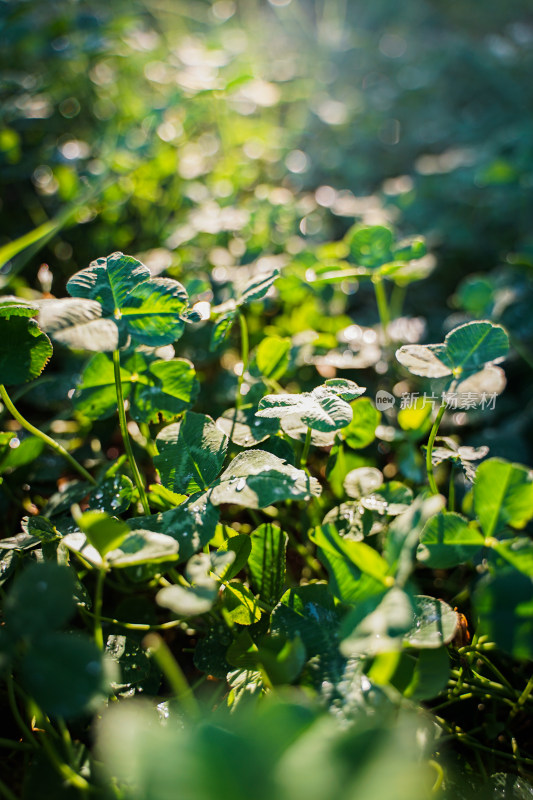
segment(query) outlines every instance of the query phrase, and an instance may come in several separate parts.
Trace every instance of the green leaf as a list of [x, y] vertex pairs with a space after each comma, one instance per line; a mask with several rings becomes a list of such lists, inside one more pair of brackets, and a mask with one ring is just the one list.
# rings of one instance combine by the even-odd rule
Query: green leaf
[[[177, 540], [169, 536], [149, 530], [136, 529], [127, 535], [118, 546], [106, 553], [106, 564], [113, 568], [124, 568], [148, 564], [177, 561], [179, 546]], [[67, 534], [62, 540], [68, 549], [79, 554], [84, 561], [99, 569], [104, 568], [105, 564], [99, 552], [83, 532]], [[138, 523], [140, 518], [136, 518], [134, 522]], [[118, 538], [118, 530], [114, 529], [116, 533]]]
[[183, 317], [187, 311], [188, 296], [186, 290], [179, 282], [164, 278], [151, 278], [149, 269], [133, 257], [117, 252], [107, 257], [94, 260], [89, 267], [76, 273], [67, 283], [67, 290], [72, 297], [95, 301], [101, 305], [103, 318], [114, 320], [122, 338], [130, 334], [137, 342], [154, 347], [171, 343], [181, 336], [184, 326]]
[[188, 412], [182, 422], [175, 423], [162, 429], [157, 436], [156, 441], [158, 453], [154, 458], [154, 463], [160, 475], [163, 485], [172, 491], [190, 494], [205, 489], [216, 479], [223, 465], [229, 440], [209, 416]]
[[522, 528], [533, 515], [533, 476], [530, 470], [523, 466], [510, 463], [501, 459], [492, 458], [485, 461], [478, 468], [474, 485], [474, 508], [484, 533], [488, 537], [495, 536], [508, 525], [517, 528]]
[[441, 511], [445, 501], [441, 495], [426, 497], [420, 494], [406, 511], [396, 517], [390, 525], [386, 537], [383, 554], [396, 576], [397, 585], [404, 587], [415, 565], [415, 556], [421, 533], [424, 526], [428, 520]]
[[12, 471], [29, 464], [36, 460], [40, 455], [44, 448], [44, 442], [39, 438], [35, 436], [24, 436], [19, 433], [20, 439], [12, 435], [8, 444], [0, 448], [0, 474]]
[[375, 431], [381, 420], [381, 414], [374, 406], [369, 398], [359, 398], [351, 404], [353, 415], [349, 425], [342, 430], [342, 435], [347, 445], [353, 449], [361, 449], [368, 446], [375, 438]]
[[37, 636], [45, 631], [59, 628], [71, 617], [75, 609], [75, 577], [73, 571], [66, 567], [52, 562], [42, 562], [29, 565], [17, 578], [6, 597], [4, 608], [6, 625], [21, 636]]
[[128, 339], [127, 330], [118, 328], [114, 319], [102, 317], [102, 307], [97, 301], [80, 298], [62, 298], [40, 300], [38, 321], [43, 330], [56, 342], [73, 349], [95, 352], [109, 352], [125, 345]]
[[216, 575], [222, 580], [226, 581], [235, 577], [245, 566], [248, 561], [252, 548], [252, 542], [250, 536], [246, 534], [238, 534], [225, 540], [224, 544], [217, 550], [217, 555], [235, 555], [234, 560], [225, 565], [223, 570], [217, 569], [215, 571]]
[[212, 331], [209, 349], [210, 352], [216, 352], [228, 336], [230, 332], [236, 317], [236, 311], [233, 310], [219, 317], [214, 326]]
[[356, 264], [374, 270], [394, 259], [392, 250], [394, 238], [391, 230], [383, 226], [355, 226], [346, 233], [345, 239], [350, 249], [351, 258]]
[[413, 499], [413, 493], [410, 488], [398, 481], [389, 481], [370, 494], [361, 499], [361, 504], [364, 508], [382, 515], [396, 516], [406, 511]]
[[435, 698], [445, 689], [449, 679], [450, 671], [449, 655], [445, 647], [430, 649], [423, 649], [416, 653], [410, 652], [403, 652], [402, 657], [409, 667], [408, 680], [400, 687], [394, 682], [405, 697], [418, 701], [426, 701]]
[[182, 317], [187, 308], [188, 296], [186, 290], [178, 281], [165, 278], [155, 278], [139, 284], [129, 293], [124, 303], [120, 308], [122, 319], [128, 331], [137, 342], [153, 347], [170, 344], [180, 338], [183, 332], [184, 324]]
[[364, 542], [343, 540], [333, 525], [327, 524], [316, 528], [310, 533], [310, 538], [319, 548], [317, 556], [327, 569], [330, 576], [330, 590], [342, 603], [349, 604], [359, 602], [373, 595], [382, 593], [393, 581], [387, 574], [388, 566], [384, 559], [371, 547]]
[[440, 446], [434, 447], [431, 454], [433, 466], [437, 466], [444, 461], [449, 461], [461, 468], [468, 480], [472, 483], [475, 477], [476, 469], [471, 462], [479, 460], [485, 457], [489, 453], [489, 448], [485, 446], [477, 448], [466, 446], [459, 446], [454, 440], [449, 437], [437, 437], [435, 441], [441, 443]]
[[259, 621], [261, 617], [261, 610], [257, 604], [256, 599], [248, 587], [237, 581], [234, 581], [225, 585], [223, 598], [225, 606], [233, 623], [244, 625], [251, 625]]
[[342, 621], [341, 634], [344, 637], [340, 647], [342, 653], [347, 657], [373, 656], [382, 653], [397, 651], [401, 649], [403, 637], [411, 628], [414, 611], [413, 602], [410, 596], [400, 589], [393, 587], [383, 595], [378, 595], [358, 604]]
[[[113, 361], [104, 353], [98, 353], [88, 363], [83, 372], [73, 401], [76, 409], [86, 416], [92, 419], [103, 419], [116, 413], [117, 403]], [[124, 398], [128, 398], [131, 390], [131, 372], [121, 365], [120, 373], [123, 390]]]
[[279, 429], [279, 423], [278, 419], [260, 418], [256, 416], [256, 410], [253, 407], [245, 409], [227, 409], [216, 421], [217, 426], [236, 444], [241, 447], [251, 447], [264, 441], [270, 437], [275, 435]]
[[332, 656], [338, 655], [338, 629], [339, 621], [334, 602], [326, 584], [322, 583], [315, 583], [287, 590], [273, 612], [271, 627], [274, 634], [282, 635], [292, 640], [300, 638], [305, 646], [309, 657], [321, 654]]
[[38, 377], [46, 366], [53, 352], [50, 340], [33, 318], [38, 313], [34, 309], [24, 306], [5, 304], [0, 306], [0, 383], [10, 385], [24, 383]]
[[260, 375], [267, 379], [274, 380], [278, 380], [284, 375], [290, 362], [291, 339], [274, 336], [268, 336], [261, 341], [257, 348], [255, 356], [255, 364]]
[[455, 370], [460, 370], [467, 373], [476, 372], [488, 363], [498, 363], [504, 360], [509, 348], [509, 338], [503, 327], [488, 321], [466, 323], [456, 328], [449, 333], [445, 339], [447, 354], [453, 364]]
[[379, 488], [383, 483], [383, 475], [380, 470], [372, 467], [361, 467], [350, 471], [346, 476], [343, 484], [346, 494], [350, 497], [357, 499], [370, 494]]
[[214, 580], [209, 583], [205, 583], [198, 586], [185, 587], [178, 585], [165, 587], [158, 592], [156, 596], [156, 602], [161, 606], [170, 610], [179, 618], [201, 615], [210, 611], [217, 597], [218, 591], [218, 585]]
[[134, 489], [132, 482], [126, 475], [117, 474], [102, 481], [91, 492], [89, 496], [89, 507], [91, 511], [101, 511], [113, 515], [117, 515], [121, 514], [128, 509], [133, 499]]
[[87, 268], [80, 271], [70, 278], [67, 284], [67, 290], [72, 297], [79, 297], [97, 301], [107, 311], [112, 313], [116, 310], [120, 310], [126, 301], [130, 292], [139, 284], [150, 279], [150, 272], [148, 268], [136, 259], [116, 251], [109, 256], [96, 259]]
[[267, 395], [261, 399], [257, 413], [257, 417], [276, 418], [283, 419], [287, 414], [298, 416], [303, 424], [315, 430], [326, 432], [335, 431], [345, 427], [352, 420], [352, 409], [347, 401], [342, 398], [341, 394], [351, 398], [365, 391], [350, 381], [343, 381], [341, 385], [336, 381], [327, 383], [316, 388], [310, 393], [303, 393], [295, 395], [287, 394]]
[[511, 567], [483, 577], [478, 584], [474, 593], [474, 605], [479, 621], [478, 633], [487, 635], [502, 650], [518, 659], [533, 659], [533, 583], [531, 579]]
[[455, 635], [457, 627], [457, 614], [451, 607], [442, 600], [427, 596], [419, 595], [415, 597], [414, 617], [410, 629], [404, 639], [412, 646], [420, 649], [431, 648], [438, 648], [451, 642]]
[[190, 407], [194, 402], [198, 394], [199, 386], [194, 367], [188, 359], [156, 360], [150, 364], [146, 376], [148, 380], [143, 382], [139, 381], [134, 385], [131, 400], [131, 414], [135, 421], [149, 423], [170, 420]]
[[413, 374], [433, 378], [452, 376], [457, 379], [472, 376], [482, 371], [486, 365], [492, 366], [504, 360], [510, 346], [508, 336], [504, 328], [489, 321], [467, 323], [457, 327], [446, 336], [443, 344], [419, 345], [405, 345], [396, 351], [396, 359]]
[[93, 641], [83, 635], [64, 633], [53, 633], [36, 640], [21, 659], [20, 666], [20, 676], [23, 687], [36, 702], [45, 714], [67, 718], [75, 717], [95, 709], [96, 705], [102, 701], [107, 688], [101, 652]]
[[273, 605], [278, 601], [282, 594], [285, 581], [286, 563], [286, 552], [288, 537], [280, 528], [270, 523], [265, 523], [258, 527], [251, 535], [251, 552], [248, 562], [251, 582], [258, 592], [260, 597], [266, 604]]
[[130, 532], [128, 524], [122, 521], [112, 517], [101, 511], [92, 510], [84, 513], [76, 520], [80, 528], [86, 536], [88, 541], [98, 552], [103, 558], [110, 552], [120, 548], [123, 543]]
[[236, 301], [237, 306], [244, 306], [249, 304], [250, 302], [260, 300], [267, 294], [277, 278], [279, 277], [279, 270], [275, 269], [270, 273], [256, 276], [250, 279], [239, 296]]
[[145, 683], [151, 675], [152, 665], [146, 653], [134, 640], [127, 636], [115, 634], [107, 637], [105, 652], [106, 657], [111, 659], [120, 670], [120, 675], [110, 684], [114, 693], [125, 693], [134, 688], [141, 691], [145, 688]]
[[[193, 403], [197, 395], [199, 387], [193, 365], [186, 359], [159, 360], [148, 362], [141, 354], [137, 353], [122, 364], [120, 371], [124, 397], [130, 399], [131, 415], [138, 422], [156, 422], [171, 419], [185, 410]], [[105, 418], [115, 413], [117, 405], [113, 362], [106, 354], [100, 353], [90, 360], [83, 373], [74, 402], [77, 409], [87, 416], [93, 419]]]
[[372, 513], [362, 508], [359, 502], [350, 501], [333, 508], [325, 515], [322, 524], [324, 525], [329, 523], [333, 524], [343, 539], [354, 541], [361, 541], [370, 534], [373, 523]]
[[232, 461], [208, 494], [210, 501], [215, 505], [231, 503], [255, 509], [262, 508], [287, 499], [298, 500], [309, 500], [311, 496], [318, 496], [321, 492], [321, 487], [317, 480], [272, 454], [261, 450], [250, 450], [240, 454]]
[[420, 538], [420, 544], [417, 551], [417, 559], [429, 567], [441, 569], [446, 569], [472, 560], [484, 544], [484, 537], [476, 528], [469, 525], [467, 520], [459, 514], [452, 512], [442, 511], [427, 522]]
[[158, 514], [133, 518], [127, 521], [132, 531], [139, 529], [146, 530], [172, 537], [179, 544], [179, 562], [182, 563], [188, 560], [211, 540], [214, 534], [219, 514], [218, 510], [209, 502], [208, 493], [194, 495], [186, 502], [173, 509]]
[[511, 565], [520, 572], [533, 579], [533, 542], [528, 537], [518, 537], [511, 539], [507, 539], [499, 542], [495, 541], [492, 542], [489, 554], [496, 554], [505, 562]]

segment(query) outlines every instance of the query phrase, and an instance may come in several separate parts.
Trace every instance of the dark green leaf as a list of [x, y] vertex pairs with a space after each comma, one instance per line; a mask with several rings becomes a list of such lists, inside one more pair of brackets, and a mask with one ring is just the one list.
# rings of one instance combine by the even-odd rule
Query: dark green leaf
[[474, 527], [469, 525], [467, 520], [457, 513], [442, 511], [431, 518], [424, 527], [417, 552], [417, 558], [427, 566], [442, 569], [446, 569], [471, 560], [480, 550], [484, 542], [484, 536]]
[[0, 308], [0, 383], [9, 385], [24, 383], [38, 377], [46, 366], [52, 354], [52, 346], [50, 340], [32, 317], [36, 316], [36, 311], [28, 307], [8, 304], [2, 304]]
[[506, 525], [521, 529], [533, 515], [533, 476], [530, 470], [523, 466], [495, 458], [484, 461], [478, 468], [474, 485], [474, 508], [486, 537], [496, 536]]
[[12, 631], [16, 631], [21, 636], [34, 636], [49, 630], [61, 627], [73, 614], [75, 607], [75, 582], [74, 573], [68, 568], [52, 562], [42, 562], [29, 565], [15, 581], [8, 594], [4, 606], [6, 623]]
[[23, 687], [37, 703], [45, 714], [70, 718], [92, 710], [102, 701], [107, 688], [101, 652], [91, 639], [77, 634], [53, 633], [34, 642], [22, 659], [20, 665], [20, 674]]
[[261, 418], [256, 416], [256, 409], [252, 408], [245, 409], [228, 409], [216, 421], [217, 426], [237, 445], [243, 447], [251, 447], [264, 441], [270, 437], [275, 435], [279, 429], [279, 423], [278, 419]]
[[163, 485], [170, 490], [189, 494], [206, 489], [217, 477], [222, 467], [227, 449], [228, 439], [209, 416], [188, 412], [183, 421], [167, 426], [160, 431], [156, 440], [159, 455], [154, 457], [154, 463], [159, 472]]
[[278, 601], [282, 593], [285, 581], [287, 536], [280, 528], [270, 523], [265, 523], [257, 528], [251, 535], [251, 553], [248, 563], [251, 581], [258, 592], [261, 599], [268, 604], [272, 605]]
[[273, 454], [260, 450], [250, 450], [240, 454], [232, 461], [208, 494], [211, 502], [215, 505], [232, 503], [250, 508], [262, 508], [287, 499], [298, 500], [320, 495], [321, 490], [320, 483], [302, 470], [295, 468]]
[[326, 524], [313, 530], [310, 535], [311, 540], [318, 546], [318, 557], [327, 569], [330, 576], [330, 588], [333, 594], [345, 604], [360, 602], [370, 596], [381, 593], [394, 582], [387, 574], [388, 568], [383, 558], [371, 547], [363, 542], [343, 539], [332, 524]]
[[374, 406], [369, 398], [359, 398], [351, 404], [353, 415], [349, 425], [342, 430], [342, 435], [347, 445], [354, 449], [360, 449], [369, 445], [375, 439], [375, 431], [381, 420], [381, 414]]
[[420, 649], [431, 648], [438, 648], [450, 643], [454, 638], [457, 627], [457, 613], [442, 600], [418, 594], [415, 598], [414, 616], [411, 627], [404, 638], [412, 646]]

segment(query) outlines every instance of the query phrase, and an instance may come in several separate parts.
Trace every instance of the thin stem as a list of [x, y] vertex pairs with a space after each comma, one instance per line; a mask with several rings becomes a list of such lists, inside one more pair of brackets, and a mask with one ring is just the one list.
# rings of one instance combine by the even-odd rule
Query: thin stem
[[432, 453], [435, 440], [442, 419], [446, 409], [446, 404], [442, 403], [440, 407], [436, 418], [431, 429], [428, 441], [426, 453], [426, 467], [429, 484], [432, 494], [439, 494], [439, 492], [435, 481], [433, 472]]
[[33, 749], [31, 745], [28, 743], [9, 739], [4, 737], [0, 737], [0, 747], [4, 747], [9, 749], [20, 750], [25, 750], [25, 751]]
[[241, 337], [241, 349], [242, 371], [239, 376], [238, 383], [236, 403], [237, 408], [241, 407], [243, 398], [241, 392], [244, 376], [248, 368], [249, 358], [249, 337], [247, 324], [245, 316], [239, 312], [238, 316], [239, 320]]
[[191, 718], [197, 718], [200, 714], [200, 710], [195, 697], [180, 666], [164, 641], [158, 634], [148, 634], [143, 641], [143, 645], [148, 649], [155, 659], [166, 678], [176, 697], [184, 709]]
[[309, 426], [307, 429], [306, 436], [301, 455], [300, 462], [300, 468], [305, 468], [310, 448], [312, 435], [312, 430]]
[[44, 733], [40, 738], [44, 749], [53, 766], [61, 777], [68, 783], [80, 791], [85, 792], [90, 791], [90, 785], [86, 779], [79, 774], [68, 764], [60, 758], [52, 745], [48, 734]]
[[390, 314], [384, 285], [381, 277], [376, 277], [372, 280], [374, 288], [377, 306], [385, 344], [389, 344], [388, 329], [390, 322]]
[[131, 442], [128, 431], [120, 372], [120, 354], [119, 350], [114, 350], [113, 355], [114, 373], [120, 426], [124, 445], [130, 466], [143, 508], [145, 514], [149, 516], [150, 510], [145, 491], [144, 484], [133, 453]]
[[94, 600], [94, 638], [99, 649], [104, 650], [104, 643], [102, 625], [102, 618], [101, 614], [103, 603], [103, 590], [106, 573], [104, 569], [100, 569], [97, 574], [95, 595]]
[[449, 482], [448, 503], [448, 511], [453, 512], [455, 509], [455, 469], [452, 463], [450, 474]]
[[11, 674], [9, 674], [6, 679], [8, 700], [11, 711], [16, 722], [24, 736], [32, 747], [33, 748], [39, 748], [30, 730], [19, 711], [15, 695], [13, 678]]
[[[144, 632], [172, 629], [181, 625], [184, 620], [172, 620], [168, 622], [159, 624], [137, 623], [123, 621], [102, 615], [100, 615], [100, 622], [115, 625], [130, 630]], [[94, 620], [95, 614], [85, 609], [80, 609], [83, 616], [88, 616]]]
[[87, 470], [59, 443], [25, 419], [16, 408], [10, 398], [4, 386], [0, 384], [0, 395], [6, 407], [13, 417], [29, 432], [33, 435], [39, 438], [59, 455], [66, 459], [71, 466], [86, 480], [95, 486], [97, 482]]
[[511, 721], [525, 704], [533, 690], [533, 675], [529, 680], [525, 688], [516, 701], [511, 710], [509, 717]]
[[391, 295], [390, 306], [391, 319], [396, 319], [401, 316], [407, 287], [394, 284]]

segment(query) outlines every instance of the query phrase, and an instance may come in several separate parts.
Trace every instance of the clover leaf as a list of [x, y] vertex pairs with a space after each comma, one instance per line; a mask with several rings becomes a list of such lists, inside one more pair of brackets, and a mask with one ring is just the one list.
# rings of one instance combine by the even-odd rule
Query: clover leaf
[[9, 385], [22, 383], [32, 380], [40, 375], [52, 355], [52, 346], [49, 338], [41, 329], [34, 318], [38, 310], [25, 305], [17, 305], [12, 303], [0, 304], [0, 383]]
[[447, 335], [443, 343], [426, 345], [404, 345], [395, 352], [397, 360], [413, 374], [425, 377], [436, 378], [448, 377], [452, 380], [465, 381], [479, 373], [486, 374], [489, 380], [494, 383], [493, 371], [502, 372], [494, 366], [504, 360], [509, 348], [508, 334], [502, 326], [488, 321], [480, 321], [467, 323], [456, 328]]
[[135, 258], [117, 252], [94, 261], [88, 267], [76, 273], [67, 283], [67, 289], [73, 299], [41, 301], [41, 320], [46, 329], [58, 340], [71, 347], [90, 350], [109, 351], [125, 345], [131, 337], [138, 343], [154, 347], [172, 343], [182, 335], [185, 323], [195, 319], [188, 308], [188, 294], [180, 282], [165, 278], [152, 278], [149, 268]]
[[353, 414], [349, 401], [354, 400], [366, 390], [352, 381], [341, 379], [332, 379], [308, 393], [267, 395], [261, 399], [257, 413], [258, 417], [276, 418], [283, 419], [287, 414], [300, 419], [303, 424], [312, 429], [324, 432], [335, 431], [345, 427], [351, 422]]

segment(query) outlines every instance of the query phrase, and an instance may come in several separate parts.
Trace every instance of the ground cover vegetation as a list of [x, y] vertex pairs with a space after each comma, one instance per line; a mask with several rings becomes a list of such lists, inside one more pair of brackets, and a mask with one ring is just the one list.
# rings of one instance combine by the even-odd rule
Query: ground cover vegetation
[[486, 4], [482, 15], [465, 2], [352, 3], [291, 0], [102, 2], [2, 2], [0, 296], [0, 797], [13, 798], [229, 799], [464, 800], [477, 796], [521, 800], [533, 797], [533, 591], [531, 391], [533, 369], [530, 106], [533, 21], [525, 3]]

